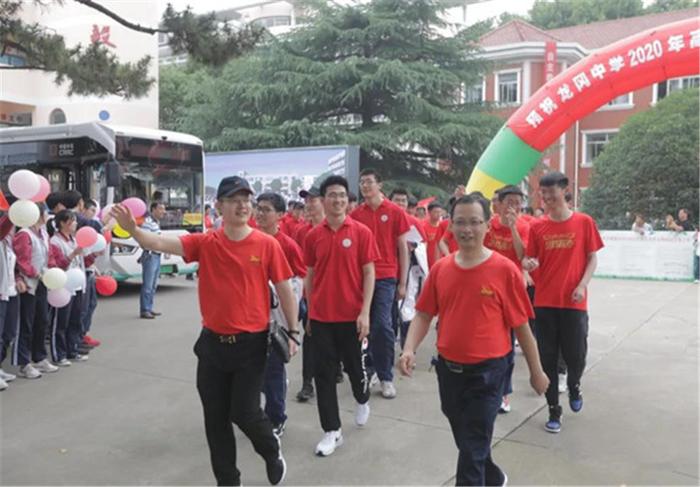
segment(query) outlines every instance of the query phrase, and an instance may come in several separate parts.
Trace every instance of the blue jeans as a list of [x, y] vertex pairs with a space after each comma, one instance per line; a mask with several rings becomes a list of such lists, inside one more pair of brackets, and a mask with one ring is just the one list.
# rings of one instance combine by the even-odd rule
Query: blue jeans
[[86, 272], [86, 285], [82, 299], [83, 299], [81, 312], [82, 334], [83, 337], [88, 334], [91, 327], [93, 315], [97, 305], [97, 299], [95, 275], [95, 272]]
[[140, 313], [153, 311], [154, 298], [160, 273], [160, 254], [155, 254], [145, 251], [141, 259], [142, 271], [142, 285], [140, 295]]
[[397, 284], [397, 279], [393, 278], [376, 280], [370, 313], [370, 327], [369, 346], [370, 370], [374, 368], [380, 381], [392, 381], [395, 350], [396, 335], [392, 321], [392, 307], [394, 302]]
[[267, 360], [263, 388], [263, 392], [265, 395], [265, 413], [274, 426], [286, 421], [287, 417], [285, 412], [286, 408], [285, 401], [287, 390], [285, 364], [279, 356], [274, 350], [270, 349]]
[[456, 369], [441, 357], [436, 366], [442, 412], [449, 421], [455, 442], [459, 451], [456, 478], [456, 485], [503, 485], [504, 478], [503, 473], [491, 458], [491, 443], [495, 421], [502, 398], [503, 386], [509, 365], [508, 356], [499, 358], [486, 360], [476, 364], [466, 365]]

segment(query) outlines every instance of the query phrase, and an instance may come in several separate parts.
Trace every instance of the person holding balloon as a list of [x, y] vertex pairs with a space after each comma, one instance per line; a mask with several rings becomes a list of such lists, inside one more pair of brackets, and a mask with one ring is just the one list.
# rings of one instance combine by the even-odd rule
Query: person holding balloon
[[13, 364], [19, 366], [19, 376], [29, 379], [41, 378], [42, 373], [52, 373], [58, 370], [47, 358], [45, 344], [48, 322], [48, 290], [41, 278], [48, 266], [49, 243], [45, 225], [48, 218], [48, 208], [42, 204], [36, 204], [40, 215], [35, 224], [23, 228], [16, 232], [13, 238], [13, 248], [16, 255], [17, 286], [20, 297], [20, 326], [16, 344], [13, 351]]
[[[16, 256], [12, 247], [12, 234], [13, 226], [7, 224], [9, 218], [3, 215], [0, 219], [0, 366], [5, 360], [8, 347], [14, 340], [17, 332], [19, 316], [19, 299], [15, 274]], [[14, 380], [17, 376], [6, 372], [0, 367], [0, 391], [8, 388], [8, 383]]]
[[78, 353], [78, 346], [81, 340], [82, 332], [81, 314], [82, 308], [82, 296], [85, 285], [85, 265], [91, 265], [94, 260], [94, 255], [83, 256], [85, 245], [81, 246], [76, 238], [77, 218], [71, 210], [61, 210], [54, 218], [57, 232], [50, 238], [49, 261], [49, 268], [57, 267], [66, 271], [67, 281], [64, 288], [57, 290], [62, 292], [56, 294], [56, 298], [49, 297], [49, 301], [53, 308], [52, 312], [51, 351], [54, 362], [58, 365], [64, 367], [72, 365], [70, 360], [84, 361], [88, 359], [87, 355]]

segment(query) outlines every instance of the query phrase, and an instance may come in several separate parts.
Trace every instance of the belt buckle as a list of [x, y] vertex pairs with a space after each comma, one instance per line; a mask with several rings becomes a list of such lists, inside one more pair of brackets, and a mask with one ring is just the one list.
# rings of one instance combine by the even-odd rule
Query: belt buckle
[[234, 335], [220, 335], [219, 337], [220, 343], [223, 343], [232, 344], [236, 343], [236, 336]]

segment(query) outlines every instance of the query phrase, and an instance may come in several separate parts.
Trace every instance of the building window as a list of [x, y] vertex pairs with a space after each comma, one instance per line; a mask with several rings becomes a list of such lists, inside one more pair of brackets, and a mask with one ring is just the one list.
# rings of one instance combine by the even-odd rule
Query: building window
[[64, 112], [60, 109], [55, 109], [50, 113], [49, 120], [49, 124], [52, 125], [58, 124], [62, 124], [66, 123], [66, 117]]
[[462, 90], [461, 103], [472, 104], [479, 104], [484, 102], [484, 85], [483, 81], [466, 88], [462, 83]]
[[607, 143], [614, 138], [618, 131], [612, 131], [610, 132], [603, 132], [583, 133], [583, 149], [582, 166], [587, 167], [591, 167], [594, 161], [602, 152]]
[[519, 91], [520, 79], [520, 71], [513, 71], [511, 72], [505, 72], [497, 73], [495, 87], [496, 85], [495, 101], [502, 104], [518, 104], [520, 101]]
[[0, 52], [0, 64], [4, 65], [13, 66], [22, 66], [26, 65], [26, 59], [24, 54], [22, 51], [11, 45], [5, 45], [3, 49]]
[[264, 17], [256, 19], [253, 23], [260, 26], [267, 28], [275, 27], [280, 26], [291, 26], [291, 16], [271, 16], [269, 17]]
[[601, 107], [601, 109], [611, 108], [628, 107], [633, 107], [633, 102], [632, 93], [628, 93], [619, 96], [610, 101], [606, 104]]
[[694, 76], [690, 77], [674, 78], [659, 83], [655, 85], [655, 95], [654, 100], [657, 101], [662, 99], [669, 95], [672, 92], [690, 88], [699, 87], [700, 85], [700, 76]]

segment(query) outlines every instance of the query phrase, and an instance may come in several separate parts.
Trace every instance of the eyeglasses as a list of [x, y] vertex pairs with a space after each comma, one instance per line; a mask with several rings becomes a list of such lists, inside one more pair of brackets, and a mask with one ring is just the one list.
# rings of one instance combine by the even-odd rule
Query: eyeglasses
[[259, 206], [255, 208], [256, 211], [260, 213], [264, 213], [266, 214], [271, 213], [275, 211], [274, 208]]
[[331, 193], [326, 193], [325, 198], [334, 199], [345, 199], [349, 198], [347, 193], [341, 193], [329, 192]]
[[366, 178], [368, 179], [362, 179], [359, 181], [359, 185], [362, 186], [371, 186], [371, 185], [376, 183], [376, 181], [375, 180], [371, 178]]
[[471, 221], [455, 220], [457, 221], [452, 221], [452, 226], [458, 228], [463, 228], [467, 227], [476, 228], [480, 226], [480, 225], [484, 223], [484, 220], [469, 220]]

